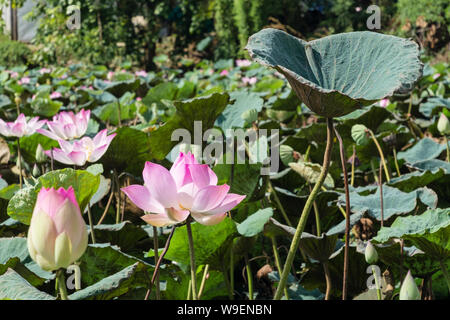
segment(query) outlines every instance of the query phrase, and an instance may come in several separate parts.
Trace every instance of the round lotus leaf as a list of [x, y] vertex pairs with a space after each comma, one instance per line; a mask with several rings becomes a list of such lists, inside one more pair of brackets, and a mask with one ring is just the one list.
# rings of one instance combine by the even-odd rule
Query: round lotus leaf
[[368, 129], [363, 125], [357, 124], [352, 127], [351, 131], [351, 135], [353, 139], [357, 144], [358, 145], [366, 145], [368, 144], [370, 140], [370, 135], [369, 137]]
[[276, 69], [286, 77], [298, 97], [316, 114], [326, 117], [340, 117], [366, 105], [370, 105], [379, 100], [392, 95], [396, 92], [405, 93], [411, 90], [415, 82], [422, 74], [423, 65], [419, 59], [419, 50], [417, 44], [411, 40], [369, 31], [344, 33], [329, 36], [308, 42], [276, 29], [268, 28], [260, 31], [250, 37], [246, 48], [253, 59], [262, 64]]

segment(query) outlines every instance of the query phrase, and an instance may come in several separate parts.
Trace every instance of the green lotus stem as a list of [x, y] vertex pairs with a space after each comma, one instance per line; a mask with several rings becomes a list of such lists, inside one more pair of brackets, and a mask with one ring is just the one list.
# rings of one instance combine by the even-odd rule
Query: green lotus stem
[[20, 140], [21, 139], [17, 138], [17, 159], [19, 174], [19, 185], [21, 190], [23, 185], [22, 169], [22, 165], [20, 145]]
[[450, 150], [448, 142], [448, 139], [446, 135], [444, 135], [444, 141], [446, 146], [446, 150], [447, 154], [446, 159], [447, 162], [450, 162]]
[[327, 175], [330, 163], [333, 140], [333, 122], [332, 118], [327, 118], [327, 141], [322, 169], [319, 177], [316, 183], [305, 204], [294, 235], [283, 270], [277, 290], [274, 297], [275, 300], [279, 300], [281, 297], [287, 282], [287, 280], [295, 255], [295, 253], [298, 247], [300, 239], [306, 224], [313, 202], [319, 191]]
[[396, 170], [399, 178], [401, 175], [399, 168], [397, 157], [397, 153], [395, 148], [394, 146], [393, 151], [394, 159]]
[[381, 158], [384, 168], [387, 181], [388, 182], [390, 182], [390, 179], [389, 174], [384, 156], [383, 152], [372, 130], [368, 129], [369, 133], [370, 133], [371, 137], [375, 144], [377, 148]]
[[346, 164], [345, 154], [345, 150], [342, 139], [335, 127], [334, 132], [339, 142], [340, 156], [341, 160], [341, 164], [343, 172], [343, 176], [345, 192], [346, 206], [346, 214], [345, 237], [344, 263], [343, 270], [343, 280], [342, 299], [347, 300], [348, 277], [349, 261], [349, 249], [350, 227], [350, 199], [348, 182], [348, 178]]
[[311, 149], [311, 145], [308, 145], [307, 149], [304, 156], [304, 161], [307, 162], [309, 158], [309, 154]]
[[[158, 231], [157, 227], [153, 226], [153, 234], [154, 254], [154, 260], [157, 261], [159, 260], [159, 256], [158, 252], [159, 248], [158, 243]], [[160, 289], [159, 272], [157, 272], [155, 280], [156, 284], [156, 290], [155, 292], [156, 296], [156, 300], [161, 300]]]
[[350, 183], [353, 188], [354, 184], [355, 168], [356, 149], [355, 144], [353, 144], [353, 153], [352, 157], [351, 172], [351, 183]]
[[329, 268], [328, 262], [323, 262], [325, 263], [322, 263], [324, 271], [326, 282], [326, 287], [325, 300], [329, 300], [331, 295], [332, 284], [331, 279], [331, 274]]
[[375, 182], [378, 184], [378, 174], [377, 176], [376, 171], [373, 161], [373, 159], [370, 160], [372, 161], [370, 161], [372, 173], [374, 177]]
[[377, 292], [377, 298], [378, 300], [382, 300], [382, 298], [380, 286], [379, 281], [377, 276], [376, 271], [374, 266], [372, 266], [372, 271], [375, 281], [376, 288]]
[[96, 243], [94, 229], [92, 216], [89, 202], [87, 206], [88, 217], [90, 229], [92, 243], [94, 244]]
[[381, 162], [380, 161], [379, 174], [379, 179], [380, 197], [381, 217], [381, 227], [385, 226], [384, 225], [384, 208], [383, 195], [382, 170], [381, 166], [382, 166]]
[[275, 201], [281, 212], [287, 224], [291, 227], [292, 227], [292, 223], [291, 223], [283, 206], [269, 178], [268, 185], [270, 190], [274, 196]]
[[249, 295], [249, 300], [253, 300], [253, 280], [252, 275], [251, 268], [247, 255], [245, 255], [245, 264], [247, 276], [248, 285]]
[[228, 278], [225, 271], [224, 276], [225, 280], [226, 278], [226, 283], [228, 283], [229, 291], [229, 296], [230, 300], [233, 300], [234, 298], [234, 260], [233, 247], [234, 243], [232, 241], [230, 248], [230, 276], [229, 283], [227, 282]]
[[188, 283], [188, 290], [186, 300], [191, 300], [192, 285], [190, 284], [192, 284], [192, 280], [190, 279]]
[[[272, 247], [276, 265], [277, 269], [279, 275], [281, 275], [282, 270], [281, 265], [281, 261], [279, 256], [276, 238], [275, 236], [271, 236]], [[289, 300], [289, 296], [287, 288], [284, 289], [284, 293], [285, 295], [287, 300]]]
[[58, 289], [60, 296], [61, 300], [68, 300], [67, 291], [65, 282], [64, 269], [60, 269], [56, 271], [56, 285]]
[[120, 128], [122, 126], [121, 119], [121, 108], [119, 99], [117, 99], [118, 115], [118, 127]]
[[446, 263], [445, 265], [444, 261], [440, 260], [440, 266], [445, 279], [446, 279], [447, 285], [450, 293], [450, 276], [447, 270]]
[[209, 271], [209, 264], [206, 264], [205, 267], [202, 279], [198, 293], [198, 299], [200, 300], [202, 294], [204, 290], [205, 285], [207, 276]]
[[120, 221], [120, 184], [119, 179], [117, 173], [117, 172], [114, 168], [113, 173], [115, 184], [117, 189], [116, 202], [116, 223], [117, 225]]
[[187, 232], [188, 236], [189, 250], [190, 257], [191, 275], [192, 295], [193, 300], [197, 300], [196, 278], [196, 270], [195, 259], [194, 246], [191, 227], [191, 218], [189, 217], [186, 222]]
[[314, 201], [313, 204], [313, 208], [315, 215], [316, 228], [317, 236], [320, 236], [321, 234], [321, 230], [320, 217], [316, 201]]

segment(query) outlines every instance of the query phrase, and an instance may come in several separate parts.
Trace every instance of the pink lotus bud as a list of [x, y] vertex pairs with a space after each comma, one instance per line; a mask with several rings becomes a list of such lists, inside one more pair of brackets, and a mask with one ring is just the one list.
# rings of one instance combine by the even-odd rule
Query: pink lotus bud
[[390, 102], [389, 103], [389, 99], [382, 99], [381, 101], [380, 99], [379, 105], [382, 107], [386, 107], [388, 106]]
[[222, 76], [227, 76], [229, 73], [229, 71], [225, 69], [221, 71], [220, 74]]
[[433, 80], [434, 80], [438, 79], [441, 75], [440, 73], [437, 73], [433, 75]]
[[251, 65], [251, 61], [250, 61], [246, 59], [237, 59], [236, 61], [236, 65], [239, 67], [247, 67]]
[[143, 77], [147, 77], [147, 75], [148, 75], [146, 71], [142, 70], [140, 71], [136, 71], [135, 74], [137, 76]]
[[62, 268], [66, 268], [82, 256], [87, 247], [88, 237], [86, 226], [81, 214], [79, 206], [77, 202], [73, 188], [69, 187], [66, 191], [63, 187], [57, 190], [53, 188], [42, 188], [39, 192], [32, 216], [28, 234], [28, 248], [31, 258], [44, 270], [50, 271]]
[[20, 85], [25, 84], [29, 84], [30, 82], [30, 78], [28, 77], [24, 77], [22, 78], [18, 81], [19, 86]]
[[60, 92], [56, 91], [54, 93], [53, 91], [50, 95], [51, 100], [52, 99], [56, 99], [62, 97], [62, 94]]
[[441, 113], [441, 115], [438, 121], [437, 126], [438, 131], [443, 135], [450, 135], [450, 120], [446, 117], [444, 113]]

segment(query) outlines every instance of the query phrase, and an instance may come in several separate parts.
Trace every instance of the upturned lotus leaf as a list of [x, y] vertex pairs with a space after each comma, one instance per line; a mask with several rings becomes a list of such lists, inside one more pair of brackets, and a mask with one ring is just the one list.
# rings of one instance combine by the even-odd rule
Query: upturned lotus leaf
[[411, 90], [415, 81], [421, 76], [423, 66], [419, 59], [419, 50], [417, 44], [410, 40], [397, 37], [369, 31], [344, 33], [325, 37], [308, 42], [276, 29], [268, 28], [260, 31], [250, 37], [246, 48], [253, 60], [267, 66], [272, 67], [284, 75], [299, 98], [316, 114], [326, 117], [340, 117], [366, 105], [370, 105], [379, 100], [392, 95], [396, 92], [405, 93]]

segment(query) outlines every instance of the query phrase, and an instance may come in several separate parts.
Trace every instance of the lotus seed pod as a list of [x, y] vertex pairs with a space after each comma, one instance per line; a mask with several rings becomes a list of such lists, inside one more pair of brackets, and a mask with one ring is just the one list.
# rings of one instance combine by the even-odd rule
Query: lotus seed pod
[[290, 162], [295, 162], [294, 155], [293, 157], [294, 150], [293, 148], [287, 145], [281, 145], [280, 148], [280, 158], [282, 161], [284, 165], [288, 166]]
[[15, 100], [14, 100], [16, 105], [19, 105], [21, 103], [21, 99], [19, 95], [15, 95]]
[[38, 145], [36, 150], [35, 159], [36, 157], [36, 162], [40, 164], [45, 162], [47, 157], [44, 152], [44, 150], [40, 143]]
[[437, 124], [437, 128], [442, 135], [449, 135], [450, 133], [450, 120], [446, 117], [444, 113], [441, 113], [441, 115], [439, 119]]
[[410, 270], [409, 270], [401, 286], [399, 299], [402, 300], [420, 300], [421, 297], [420, 292], [412, 275], [411, 274]]
[[365, 258], [367, 263], [371, 265], [372, 264], [376, 263], [378, 260], [378, 254], [376, 250], [374, 245], [370, 242], [372, 241], [368, 241], [365, 251]]

